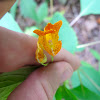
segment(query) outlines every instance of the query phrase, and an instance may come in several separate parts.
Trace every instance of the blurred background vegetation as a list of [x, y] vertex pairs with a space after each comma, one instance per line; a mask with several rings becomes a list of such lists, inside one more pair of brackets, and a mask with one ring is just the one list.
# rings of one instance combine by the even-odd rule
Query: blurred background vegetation
[[[51, 8], [50, 4], [50, 0], [34, 0], [34, 2], [33, 4], [31, 3], [33, 0], [29, 0], [32, 1], [30, 2], [26, 0], [28, 2], [26, 2], [23, 0], [21, 0], [21, 3], [17, 1], [17, 2], [12, 8], [10, 11], [13, 16], [23, 31], [26, 33], [30, 30], [30, 31], [37, 28], [43, 29], [45, 25], [49, 22], [51, 17], [52, 17], [52, 12], [54, 13], [58, 11], [67, 19], [70, 24], [79, 14], [80, 12], [80, 0], [53, 0], [53, 8]], [[100, 17], [99, 13], [98, 15], [91, 14], [93, 15], [88, 15], [80, 18], [73, 26], [73, 28], [75, 31], [78, 38], [78, 40], [79, 44], [83, 44], [92, 42], [100, 40]], [[93, 56], [90, 51], [90, 48], [94, 49], [100, 53], [100, 47], [98, 46], [99, 44], [88, 47], [86, 47], [84, 51], [78, 53], [78, 56], [79, 54], [81, 60], [85, 60], [89, 63], [93, 65], [98, 69], [98, 62]], [[33, 26], [35, 27], [30, 27]], [[27, 5], [28, 7], [27, 9]], [[40, 16], [40, 20], [39, 18]]]
[[[0, 25], [12, 30], [31, 35], [31, 36], [38, 37], [37, 35], [33, 33], [33, 30], [38, 29], [44, 30], [43, 29], [48, 22], [50, 22], [54, 23], [59, 20], [63, 20], [63, 25], [59, 33], [59, 36], [63, 43], [63, 47], [72, 53], [77, 54], [81, 60], [81, 67], [75, 72], [73, 74], [72, 78], [64, 82], [65, 83], [61, 86], [60, 86], [56, 93], [53, 100], [100, 100], [100, 78], [99, 80], [100, 74], [100, 44], [97, 43], [100, 43], [100, 8], [99, 3], [100, 5], [100, 0], [17, 0], [16, 2], [10, 10], [2, 19], [0, 22]], [[6, 100], [7, 97], [12, 90], [26, 78], [28, 74], [32, 72], [35, 69], [29, 68], [25, 68], [14, 72], [1, 74], [0, 77], [0, 81], [4, 82], [4, 78], [5, 79], [15, 80], [11, 77], [8, 79], [9, 76], [14, 76], [15, 74], [13, 73], [20, 74], [25, 77], [23, 78], [19, 77], [21, 78], [15, 76], [16, 78], [15, 82], [14, 83], [10, 83], [7, 85], [6, 83], [0, 84], [0, 95], [3, 99], [1, 100]], [[74, 19], [77, 19], [75, 23], [72, 23], [76, 20]], [[12, 25], [7, 25], [10, 23]], [[5, 75], [7, 75], [6, 79]], [[2, 90], [4, 91], [2, 94]], [[5, 23], [8, 22], [8, 24]], [[7, 93], [7, 95], [4, 94]], [[9, 92], [8, 90], [9, 87]]]

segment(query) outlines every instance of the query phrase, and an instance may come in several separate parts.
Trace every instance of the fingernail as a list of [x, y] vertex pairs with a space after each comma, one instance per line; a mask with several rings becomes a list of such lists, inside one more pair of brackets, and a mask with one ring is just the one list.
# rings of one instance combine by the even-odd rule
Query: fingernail
[[61, 82], [63, 82], [71, 77], [73, 72], [70, 68], [67, 68], [64, 72], [62, 76]]

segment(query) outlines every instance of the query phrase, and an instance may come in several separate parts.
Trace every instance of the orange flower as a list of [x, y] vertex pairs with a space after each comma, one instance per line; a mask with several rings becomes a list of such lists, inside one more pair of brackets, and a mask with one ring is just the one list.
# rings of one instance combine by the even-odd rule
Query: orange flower
[[62, 45], [62, 42], [57, 39], [59, 39], [59, 35], [58, 34], [59, 30], [62, 25], [62, 21], [60, 21], [56, 22], [53, 26], [53, 24], [49, 23], [47, 25], [44, 29], [44, 31], [38, 30], [34, 30], [33, 32], [37, 34], [38, 36], [39, 34], [38, 42], [37, 43], [36, 58], [39, 63], [44, 64], [47, 60], [47, 58], [43, 51], [44, 50], [48, 52], [51, 56], [55, 56], [60, 50]]

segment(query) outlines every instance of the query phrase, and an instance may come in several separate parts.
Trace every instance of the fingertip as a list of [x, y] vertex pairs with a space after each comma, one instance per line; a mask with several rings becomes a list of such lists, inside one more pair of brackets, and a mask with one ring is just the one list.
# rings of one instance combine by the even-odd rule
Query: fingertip
[[52, 100], [54, 95], [54, 94], [61, 83], [66, 80], [70, 77], [71, 77], [72, 73], [73, 73], [73, 69], [70, 64], [67, 63], [63, 61], [61, 62], [55, 62], [50, 64], [46, 67], [42, 67], [33, 72], [26, 80], [13, 91], [10, 95], [7, 100], [34, 100], [32, 99], [37, 100]]
[[75, 58], [74, 58], [76, 62], [74, 69], [75, 70], [77, 70], [80, 66], [80, 60], [78, 56], [76, 55], [75, 54]]

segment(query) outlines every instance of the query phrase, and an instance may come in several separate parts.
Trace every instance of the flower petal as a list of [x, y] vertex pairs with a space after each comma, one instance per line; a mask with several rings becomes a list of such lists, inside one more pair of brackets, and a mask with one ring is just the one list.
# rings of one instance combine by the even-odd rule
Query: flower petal
[[47, 61], [47, 57], [46, 56], [43, 52], [43, 50], [40, 44], [38, 42], [37, 45], [36, 56], [36, 60], [40, 63], [42, 64], [46, 62]]
[[50, 23], [48, 23], [46, 27], [45, 26], [44, 31], [47, 31], [53, 29], [51, 30], [59, 31], [59, 30], [62, 25], [62, 21], [61, 20], [57, 22], [54, 24], [54, 25]]
[[61, 20], [57, 22], [54, 24], [54, 27], [57, 32], [58, 30], [59, 32], [59, 30], [62, 25], [62, 21]]
[[62, 42], [60, 41], [58, 41], [54, 46], [53, 53], [54, 51], [54, 56], [59, 52], [62, 46]]
[[44, 64], [47, 60], [47, 58], [43, 51], [44, 50], [48, 52], [51, 56], [55, 56], [60, 50], [62, 46], [62, 42], [60, 40], [59, 42], [59, 37], [58, 33], [60, 28], [62, 24], [62, 21], [60, 21], [56, 22], [53, 26], [53, 24], [49, 23], [47, 25], [44, 29], [44, 31], [38, 30], [34, 30], [33, 32], [39, 35], [38, 41], [37, 44], [36, 57], [37, 61], [43, 65], [44, 65]]
[[52, 48], [47, 46], [45, 46], [45, 49], [50, 55], [55, 56], [60, 50], [62, 46], [62, 42], [60, 41], [58, 41], [58, 42], [54, 44]]
[[46, 32], [36, 29], [38, 30], [34, 30], [33, 32], [40, 36], [43, 36], [50, 33], [54, 33], [56, 31], [51, 29], [52, 30], [47, 30]]
[[38, 35], [45, 35], [45, 32], [37, 29], [36, 30], [32, 31]]
[[57, 33], [55, 34], [54, 34], [49, 33], [49, 34], [44, 35], [46, 36], [39, 36], [39, 40], [38, 38], [40, 45], [41, 43], [42, 48], [47, 51], [50, 55], [55, 56], [60, 50], [62, 45], [61, 41], [58, 41], [59, 37]]
[[46, 27], [45, 26], [44, 31], [47, 31], [51, 29], [53, 30], [53, 27], [54, 25], [50, 23], [48, 23]]

